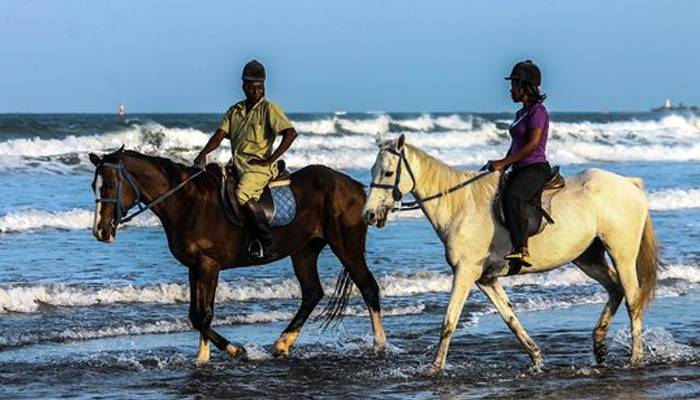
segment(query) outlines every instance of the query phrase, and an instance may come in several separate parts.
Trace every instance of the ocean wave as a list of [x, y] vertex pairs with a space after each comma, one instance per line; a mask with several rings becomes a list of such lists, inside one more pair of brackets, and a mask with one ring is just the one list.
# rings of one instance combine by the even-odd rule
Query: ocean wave
[[634, 143], [641, 144], [653, 142], [670, 142], [687, 141], [692, 142], [698, 139], [700, 132], [700, 119], [696, 116], [668, 115], [658, 120], [644, 121], [635, 120], [600, 123], [586, 121], [576, 122], [559, 122], [553, 121], [550, 127], [553, 139], [609, 143]]
[[[40, 311], [42, 306], [67, 307], [79, 307], [123, 303], [141, 303], [172, 304], [189, 302], [189, 288], [187, 284], [169, 283], [147, 286], [136, 286], [132, 285], [100, 288], [69, 285], [40, 285], [18, 286], [0, 288], [0, 312], [36, 313]], [[299, 286], [295, 279], [241, 279], [235, 283], [221, 282], [217, 290], [217, 302], [236, 302], [257, 300], [296, 299], [300, 298]], [[411, 273], [400, 273], [378, 276], [378, 283], [383, 297], [409, 297], [417, 295], [451, 291], [452, 275], [433, 271], [419, 271]], [[523, 286], [561, 287], [594, 284], [594, 281], [578, 269], [573, 267], [565, 267], [540, 274], [519, 275], [502, 279], [503, 285], [512, 287]], [[659, 279], [681, 281], [680, 285], [672, 284], [659, 290], [660, 294], [666, 296], [677, 295], [700, 283], [700, 267], [681, 264], [672, 264], [659, 270]], [[331, 279], [323, 282], [325, 293], [332, 293], [335, 282]], [[358, 295], [356, 289], [354, 295]]]
[[[66, 230], [91, 229], [94, 221], [94, 210], [74, 209], [66, 211], [50, 211], [30, 209], [21, 211], [9, 213], [0, 217], [0, 232], [5, 233], [12, 233], [50, 229], [62, 229]], [[125, 224], [126, 226], [137, 227], [147, 227], [160, 225], [156, 216], [149, 211], [137, 218]]]
[[[173, 318], [157, 321], [134, 321], [96, 328], [73, 328], [53, 331], [49, 329], [40, 334], [22, 332], [18, 334], [7, 332], [0, 334], [0, 348], [14, 347], [30, 345], [41, 343], [79, 341], [124, 336], [134, 336], [154, 334], [164, 334], [188, 331], [193, 329], [189, 320], [185, 318]], [[281, 321], [290, 321], [294, 316], [295, 312], [270, 311], [257, 311], [235, 316], [216, 317], [212, 322], [213, 326], [247, 325], [271, 323]], [[381, 314], [385, 317], [421, 314], [426, 307], [420, 303], [416, 305], [391, 307], [384, 307]], [[355, 317], [364, 317], [370, 315], [365, 307], [349, 307], [343, 315]], [[319, 306], [310, 317], [310, 323], [323, 312]]]
[[388, 132], [391, 120], [389, 116], [385, 114], [381, 114], [372, 118], [362, 119], [352, 119], [336, 118], [338, 129], [340, 132], [344, 132], [357, 134], [372, 135]]
[[[451, 165], [479, 165], [492, 158], [501, 156], [511, 140], [502, 124], [471, 116], [450, 115], [440, 116], [424, 114], [414, 118], [401, 118], [380, 114], [375, 116], [351, 118], [335, 116], [294, 122], [301, 134], [285, 157], [289, 165], [295, 169], [315, 162], [337, 168], [351, 168], [366, 169], [373, 163], [377, 150], [373, 140], [376, 133], [388, 133], [387, 137], [393, 137], [400, 132], [405, 132], [409, 142]], [[650, 162], [677, 161], [700, 161], [700, 123], [696, 117], [671, 115], [658, 120], [599, 123], [589, 122], [552, 122], [549, 149], [551, 162], [561, 164], [577, 164], [591, 162], [645, 161]], [[49, 171], [74, 168], [91, 169], [87, 154], [91, 152], [106, 152], [115, 150], [124, 144], [130, 149], [149, 154], [172, 158], [188, 164], [211, 136], [199, 129], [167, 127], [155, 122], [134, 122], [119, 130], [91, 135], [69, 135], [62, 138], [16, 138], [0, 142], [0, 167], [7, 169], [36, 168]], [[230, 146], [227, 141], [209, 157], [209, 161], [224, 163], [230, 156]]]
[[[12, 233], [52, 229], [76, 230], [83, 229], [92, 229], [94, 210], [80, 209], [73, 209], [65, 211], [52, 211], [29, 209], [10, 213], [0, 216], [0, 233]], [[648, 196], [650, 211], [668, 211], [700, 208], [700, 189], [668, 189], [651, 192]], [[127, 227], [146, 227], [161, 226], [157, 217], [149, 211], [126, 224]], [[390, 220], [403, 219], [415, 219], [425, 217], [420, 209], [406, 212], [394, 213], [390, 215]]]
[[[649, 209], [652, 211], [668, 211], [688, 209], [696, 209], [700, 208], [700, 189], [692, 188], [694, 189], [670, 189], [654, 191], [648, 194]], [[389, 220], [406, 219], [414, 219], [425, 218], [421, 209], [389, 214]]]
[[650, 210], [659, 211], [683, 209], [700, 208], [700, 189], [696, 188], [691, 189], [674, 189], [662, 190], [653, 192], [648, 195]]

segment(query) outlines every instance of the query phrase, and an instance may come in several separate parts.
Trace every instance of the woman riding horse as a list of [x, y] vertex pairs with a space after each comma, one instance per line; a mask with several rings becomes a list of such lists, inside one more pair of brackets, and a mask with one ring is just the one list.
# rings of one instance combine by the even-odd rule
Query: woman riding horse
[[516, 64], [507, 80], [511, 81], [511, 97], [514, 102], [522, 103], [523, 107], [517, 112], [509, 131], [512, 141], [505, 158], [488, 162], [489, 171], [504, 171], [510, 167], [513, 169], [509, 175], [503, 197], [505, 223], [511, 237], [512, 251], [503, 258], [527, 267], [531, 266], [529, 260], [527, 222], [524, 214], [526, 206], [532, 201], [551, 175], [551, 169], [546, 156], [546, 148], [549, 124], [549, 115], [543, 103], [546, 97], [539, 89], [541, 82], [541, 74], [539, 69], [530, 59]]

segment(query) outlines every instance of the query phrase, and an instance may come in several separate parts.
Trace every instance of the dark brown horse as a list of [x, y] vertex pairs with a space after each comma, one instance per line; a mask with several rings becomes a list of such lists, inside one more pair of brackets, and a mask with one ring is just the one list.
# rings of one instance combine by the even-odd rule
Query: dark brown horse
[[[160, 220], [167, 236], [169, 248], [176, 259], [189, 269], [190, 295], [190, 321], [200, 333], [199, 364], [207, 363], [210, 355], [209, 340], [218, 348], [234, 356], [242, 355], [245, 349], [230, 342], [211, 328], [214, 311], [214, 299], [220, 270], [259, 264], [248, 261], [246, 245], [249, 239], [249, 233], [229, 222], [222, 207], [220, 196], [221, 169], [215, 165], [208, 165], [205, 173], [187, 182], [177, 191], [179, 186], [199, 170], [163, 158], [122, 150], [101, 157], [90, 153], [90, 158], [96, 168], [93, 186], [96, 197], [95, 221], [92, 233], [98, 240], [109, 243], [114, 241], [119, 223], [126, 212], [140, 203], [148, 204], [172, 190], [177, 190], [150, 208]], [[317, 258], [327, 244], [344, 266], [327, 314], [333, 318], [341, 315], [351, 291], [351, 281], [357, 285], [369, 309], [374, 335], [375, 349], [384, 347], [385, 336], [381, 320], [378, 285], [365, 264], [365, 245], [367, 226], [362, 217], [362, 209], [366, 199], [362, 185], [344, 174], [323, 166], [312, 165], [291, 174], [291, 187], [297, 201], [297, 214], [290, 225], [273, 229], [275, 252], [280, 258], [291, 257], [294, 270], [301, 287], [302, 301], [299, 310], [274, 345], [275, 355], [287, 355], [304, 323], [324, 295], [317, 269]]]

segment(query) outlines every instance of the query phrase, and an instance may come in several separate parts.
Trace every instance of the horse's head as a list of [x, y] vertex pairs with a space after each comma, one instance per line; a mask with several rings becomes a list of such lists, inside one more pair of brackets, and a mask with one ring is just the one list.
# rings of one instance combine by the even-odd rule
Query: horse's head
[[378, 141], [379, 152], [371, 171], [371, 187], [364, 208], [363, 215], [367, 223], [382, 228], [385, 224], [389, 213], [397, 201], [401, 200], [404, 194], [412, 190], [413, 182], [413, 177], [409, 176], [410, 172], [406, 166], [405, 155], [405, 137], [403, 133], [398, 139], [387, 141]]
[[93, 230], [93, 234], [97, 240], [108, 243], [114, 242], [121, 218], [138, 202], [134, 184], [124, 166], [123, 159], [124, 145], [119, 150], [101, 157], [93, 153], [89, 154], [90, 161], [96, 166], [95, 175], [92, 185], [95, 195], [95, 210]]

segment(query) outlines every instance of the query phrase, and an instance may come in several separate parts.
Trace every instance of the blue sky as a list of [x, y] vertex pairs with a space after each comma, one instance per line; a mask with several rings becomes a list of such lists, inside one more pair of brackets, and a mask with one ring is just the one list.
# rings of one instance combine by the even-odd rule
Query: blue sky
[[113, 112], [121, 99], [129, 112], [221, 112], [240, 97], [240, 69], [247, 60], [258, 57], [268, 68], [267, 95], [291, 112], [344, 110], [353, 111], [493, 111], [512, 110], [504, 77], [516, 61], [530, 57], [541, 66], [550, 109], [562, 111], [646, 110], [668, 98], [688, 104], [700, 104], [700, 23], [700, 2], [694, 1], [461, 1], [180, 1], [66, 1], [0, 0], [0, 112]]

